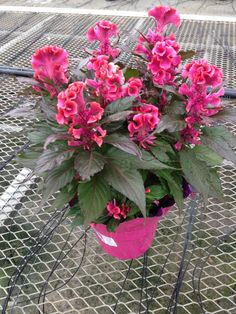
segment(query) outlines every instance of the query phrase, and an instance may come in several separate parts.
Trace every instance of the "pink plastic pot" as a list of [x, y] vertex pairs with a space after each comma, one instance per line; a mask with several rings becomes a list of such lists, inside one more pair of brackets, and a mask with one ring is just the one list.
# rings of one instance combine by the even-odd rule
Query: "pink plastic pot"
[[110, 255], [122, 260], [127, 259], [132, 259], [137, 258], [141, 256], [151, 247], [155, 234], [156, 229], [158, 223], [164, 215], [166, 215], [169, 210], [173, 206], [165, 208], [162, 208], [162, 214], [159, 216], [147, 218], [138, 218], [128, 221], [121, 223], [118, 227], [115, 232], [108, 232], [105, 224], [91, 224], [91, 226], [94, 230], [96, 234], [98, 240], [103, 249]]

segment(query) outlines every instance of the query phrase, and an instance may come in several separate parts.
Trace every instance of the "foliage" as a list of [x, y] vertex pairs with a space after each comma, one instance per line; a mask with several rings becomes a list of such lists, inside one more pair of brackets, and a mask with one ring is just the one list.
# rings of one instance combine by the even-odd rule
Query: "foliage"
[[[181, 74], [179, 70], [181, 62], [196, 55], [194, 51], [182, 51], [173, 35], [165, 36], [166, 25], [172, 24], [178, 27], [180, 20], [177, 12], [173, 9], [156, 7], [148, 12], [156, 19], [156, 26], [146, 34], [140, 34], [134, 49], [130, 51], [135, 57], [131, 67], [118, 61], [122, 46], [116, 47], [111, 45], [110, 38], [118, 35], [117, 26], [110, 21], [101, 21], [89, 29], [86, 37], [91, 41], [99, 41], [99, 49], [90, 52], [88, 58], [81, 60], [71, 77], [68, 70], [68, 54], [63, 48], [48, 46], [38, 49], [31, 59], [34, 72], [34, 79], [27, 82], [34, 87], [31, 91], [39, 96], [36, 102], [9, 112], [10, 116], [36, 118], [35, 124], [29, 131], [28, 137], [30, 141], [29, 148], [18, 156], [18, 162], [24, 166], [33, 170], [34, 174], [42, 177], [43, 202], [55, 193], [55, 200], [52, 206], [60, 208], [70, 203], [69, 215], [74, 217], [73, 226], [94, 222], [106, 224], [109, 231], [114, 231], [123, 221], [154, 215], [167, 198], [173, 200], [181, 211], [186, 195], [186, 186], [190, 185], [206, 199], [211, 196], [218, 197], [222, 196], [218, 168], [225, 158], [236, 164], [234, 149], [236, 145], [235, 137], [219, 123], [235, 122], [235, 110], [221, 105], [220, 98], [223, 94], [221, 70], [203, 60], [194, 60], [184, 65]], [[164, 15], [159, 19], [160, 11]]]

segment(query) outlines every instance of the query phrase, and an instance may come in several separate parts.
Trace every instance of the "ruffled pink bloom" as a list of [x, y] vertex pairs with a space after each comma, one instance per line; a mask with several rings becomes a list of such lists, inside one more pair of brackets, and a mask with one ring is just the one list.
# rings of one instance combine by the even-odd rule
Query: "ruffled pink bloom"
[[172, 85], [175, 77], [177, 68], [181, 62], [181, 58], [178, 54], [179, 50], [179, 46], [176, 42], [174, 37], [172, 36], [157, 42], [152, 50], [152, 58], [148, 66], [148, 70], [150, 70], [153, 75], [153, 82], [158, 85], [165, 85], [169, 84]]
[[128, 84], [124, 91], [125, 96], [137, 96], [139, 95], [141, 90], [143, 86], [142, 80], [138, 78], [131, 78], [128, 80]]
[[157, 25], [157, 27], [156, 27], [159, 32], [163, 32], [164, 31], [166, 26], [170, 24], [174, 25], [177, 27], [179, 27], [181, 22], [180, 19], [180, 17], [176, 10], [167, 6], [157, 6], [148, 11], [148, 15], [154, 17], [156, 21]]
[[152, 145], [155, 138], [156, 137], [150, 134], [156, 127], [159, 122], [159, 115], [158, 108], [150, 104], [146, 104], [142, 106], [137, 108], [138, 113], [133, 116], [130, 120], [128, 125], [128, 129], [130, 134], [131, 139], [139, 143], [139, 145], [146, 149], [148, 145]]
[[84, 82], [75, 82], [71, 84], [70, 84], [66, 90], [62, 92], [59, 93], [58, 98], [57, 109], [58, 107], [58, 112], [56, 116], [56, 119], [59, 124], [67, 124], [80, 112], [85, 110], [85, 103], [83, 95], [84, 86]]
[[115, 24], [109, 21], [105, 20], [102, 20], [98, 22], [95, 27], [90, 27], [88, 31], [87, 36], [88, 40], [91, 41], [97, 40], [101, 42], [103, 42], [108, 41], [110, 37], [115, 36], [118, 34], [117, 27]]
[[222, 70], [218, 68], [218, 67], [214, 65], [210, 65], [207, 60], [202, 59], [200, 60], [194, 60], [190, 63], [185, 65], [183, 70], [182, 75], [185, 78], [189, 78], [192, 82], [194, 84], [207, 86], [211, 86], [214, 88], [218, 87], [218, 86], [222, 85], [223, 75]]
[[114, 200], [109, 202], [107, 205], [107, 207], [108, 215], [118, 220], [120, 220], [122, 218], [126, 219], [127, 217], [127, 215], [131, 208], [127, 207], [126, 207], [124, 203], [121, 204], [121, 206], [117, 206], [115, 198]]
[[95, 90], [94, 92], [96, 96], [102, 96], [105, 102], [104, 105], [105, 107], [109, 103], [122, 97], [124, 93], [123, 86], [125, 79], [123, 73], [118, 66], [113, 63], [114, 62], [109, 62], [109, 57], [107, 56], [101, 55], [96, 57], [92, 58], [88, 64], [88, 69], [94, 71], [95, 75], [95, 79], [87, 79], [86, 82], [87, 85]]
[[115, 59], [120, 53], [120, 49], [114, 48], [111, 46], [110, 42], [110, 38], [117, 35], [118, 34], [117, 25], [109, 21], [103, 20], [101, 20], [101, 21], [97, 23], [95, 27], [90, 27], [87, 33], [87, 37], [89, 41], [99, 41], [100, 43], [100, 47], [98, 51], [94, 51], [95, 56], [96, 55], [106, 55], [111, 56]]
[[96, 102], [92, 102], [85, 104], [83, 93], [85, 84], [82, 82], [75, 82], [70, 84], [66, 90], [58, 95], [58, 102], [57, 104], [58, 112], [56, 116], [56, 119], [59, 124], [65, 124], [69, 125], [68, 133], [73, 137], [68, 142], [68, 146], [83, 146], [84, 149], [90, 149], [92, 144], [95, 143], [100, 147], [103, 143], [103, 140], [106, 135], [106, 131], [102, 129], [98, 123], [102, 118], [104, 111], [100, 104]]
[[[62, 48], [55, 46], [46, 46], [36, 50], [35, 54], [32, 57], [31, 61], [34, 72], [34, 79], [38, 81], [43, 84], [44, 88], [48, 90], [51, 96], [52, 97], [56, 96], [60, 90], [60, 85], [68, 83], [68, 74], [67, 76], [68, 69], [68, 54], [66, 50]], [[52, 80], [52, 84], [48, 83]]]

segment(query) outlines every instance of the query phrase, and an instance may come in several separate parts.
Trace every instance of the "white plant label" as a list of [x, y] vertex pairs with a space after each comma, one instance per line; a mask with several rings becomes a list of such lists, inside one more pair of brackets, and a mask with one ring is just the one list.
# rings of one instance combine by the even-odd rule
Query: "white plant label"
[[112, 238], [105, 236], [97, 231], [95, 231], [98, 236], [101, 240], [101, 241], [110, 246], [117, 247], [117, 246], [116, 242]]

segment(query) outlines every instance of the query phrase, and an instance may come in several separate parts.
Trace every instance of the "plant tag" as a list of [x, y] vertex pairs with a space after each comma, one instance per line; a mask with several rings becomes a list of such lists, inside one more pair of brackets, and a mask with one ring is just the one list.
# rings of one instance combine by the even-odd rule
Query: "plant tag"
[[105, 236], [97, 231], [95, 230], [96, 233], [101, 240], [101, 241], [110, 246], [117, 247], [117, 246], [116, 242], [112, 238]]

